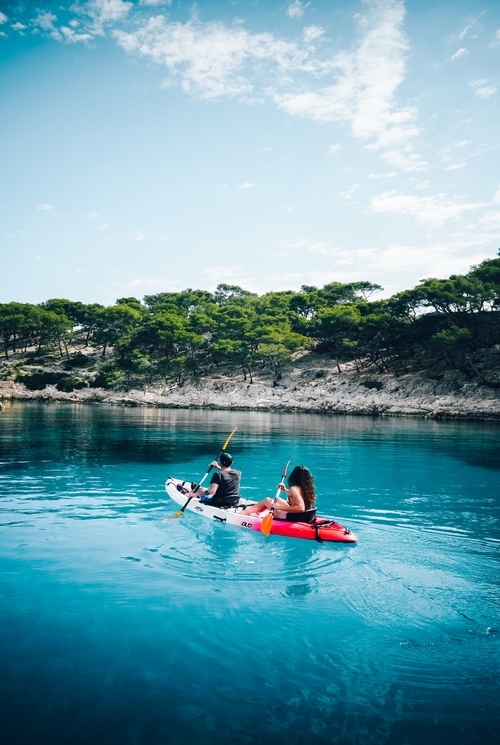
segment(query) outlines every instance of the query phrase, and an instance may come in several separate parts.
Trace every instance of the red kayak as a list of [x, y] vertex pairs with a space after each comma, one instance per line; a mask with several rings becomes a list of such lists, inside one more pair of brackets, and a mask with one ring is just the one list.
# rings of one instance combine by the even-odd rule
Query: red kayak
[[[265, 512], [258, 515], [241, 515], [242, 509], [255, 503], [254, 502], [240, 498], [239, 505], [228, 508], [215, 507], [201, 503], [198, 498], [188, 499], [185, 495], [185, 491], [190, 488], [192, 483], [169, 477], [165, 485], [166, 490], [171, 499], [181, 506], [182, 510], [193, 512], [215, 521], [222, 522], [242, 528], [261, 532], [262, 519], [268, 514]], [[332, 519], [314, 516], [311, 522], [294, 522], [273, 518], [270, 534], [312, 540], [320, 542], [333, 542], [351, 544], [358, 542], [357, 536], [348, 528], [343, 526]]]

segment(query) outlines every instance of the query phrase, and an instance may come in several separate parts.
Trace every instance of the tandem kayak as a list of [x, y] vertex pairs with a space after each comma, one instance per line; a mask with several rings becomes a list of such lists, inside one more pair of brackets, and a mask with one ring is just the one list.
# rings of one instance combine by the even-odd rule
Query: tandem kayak
[[[260, 532], [262, 520], [266, 516], [267, 511], [257, 515], [242, 515], [241, 511], [255, 502], [241, 498], [236, 507], [225, 508], [215, 507], [201, 503], [198, 498], [188, 498], [184, 492], [190, 489], [192, 483], [169, 477], [165, 484], [165, 489], [170, 498], [187, 511], [196, 513], [209, 519], [233, 525], [241, 528]], [[330, 518], [316, 517], [312, 523], [290, 522], [274, 518], [272, 525], [271, 534], [318, 541], [319, 542], [335, 542], [351, 544], [358, 542], [357, 536], [345, 527]]]

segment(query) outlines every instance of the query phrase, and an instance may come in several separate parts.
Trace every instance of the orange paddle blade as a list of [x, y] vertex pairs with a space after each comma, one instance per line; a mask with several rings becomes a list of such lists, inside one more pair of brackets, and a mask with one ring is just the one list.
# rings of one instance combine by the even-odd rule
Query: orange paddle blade
[[261, 532], [267, 536], [270, 534], [272, 528], [273, 520], [273, 515], [274, 514], [270, 513], [264, 517], [261, 523]]

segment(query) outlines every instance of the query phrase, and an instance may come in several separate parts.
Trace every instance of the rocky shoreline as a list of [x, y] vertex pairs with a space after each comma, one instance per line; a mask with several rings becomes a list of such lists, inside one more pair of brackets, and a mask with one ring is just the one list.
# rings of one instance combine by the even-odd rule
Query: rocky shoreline
[[313, 365], [298, 360], [285, 371], [279, 385], [274, 385], [266, 376], [254, 377], [253, 383], [243, 382], [240, 377], [205, 377], [197, 381], [174, 385], [156, 384], [139, 389], [119, 390], [105, 390], [101, 388], [86, 388], [69, 392], [58, 391], [53, 385], [37, 391], [30, 391], [23, 384], [10, 381], [0, 381], [0, 401], [31, 400], [49, 402], [100, 403], [127, 406], [144, 406], [164, 408], [190, 408], [313, 413], [402, 417], [418, 417], [437, 420], [459, 420], [500, 422], [500, 388], [484, 384], [480, 379], [471, 379], [459, 370], [426, 371], [419, 374], [411, 373], [398, 376], [371, 371], [360, 372], [348, 365], [339, 375], [330, 361], [320, 359]]

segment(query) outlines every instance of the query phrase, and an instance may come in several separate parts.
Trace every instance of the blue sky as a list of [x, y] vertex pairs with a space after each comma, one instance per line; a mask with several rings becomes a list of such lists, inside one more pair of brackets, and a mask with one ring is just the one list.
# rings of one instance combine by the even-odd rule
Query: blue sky
[[381, 284], [387, 296], [430, 276], [446, 277], [495, 254], [500, 245], [500, 3], [471, 0], [259, 1], [102, 0], [0, 1], [0, 224], [1, 254], [0, 301], [40, 302], [53, 296], [109, 304], [119, 297], [193, 288], [213, 289], [221, 281], [257, 292], [364, 279]]

